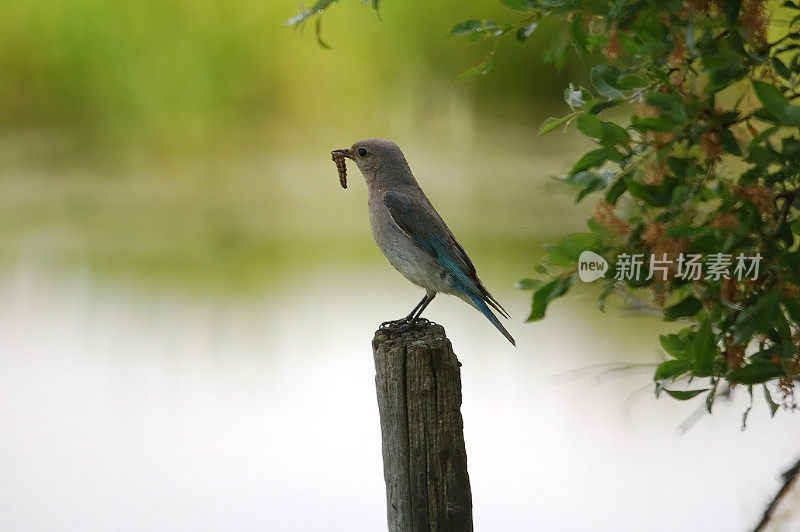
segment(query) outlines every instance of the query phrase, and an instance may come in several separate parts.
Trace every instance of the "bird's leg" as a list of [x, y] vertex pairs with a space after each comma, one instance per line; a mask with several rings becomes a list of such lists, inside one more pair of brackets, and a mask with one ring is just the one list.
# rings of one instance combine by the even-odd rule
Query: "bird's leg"
[[380, 328], [389, 328], [396, 329], [398, 332], [402, 332], [414, 327], [417, 323], [429, 323], [429, 321], [420, 317], [421, 314], [428, 305], [434, 298], [436, 294], [434, 292], [432, 295], [426, 294], [420, 302], [415, 307], [408, 316], [400, 319], [382, 323]]
[[419, 318], [419, 316], [426, 306], [430, 303], [434, 296], [429, 296], [426, 294], [423, 298], [412, 310], [408, 316], [395, 320], [384, 322], [379, 326], [382, 328], [392, 328], [400, 326], [407, 327], [405, 326], [413, 325]]
[[412, 312], [411, 315], [407, 318], [408, 322], [400, 326], [398, 330], [403, 331], [410, 329], [416, 325], [423, 325], [431, 322], [422, 317], [422, 312], [430, 303], [436, 295], [436, 291], [430, 295], [426, 294], [422, 301], [417, 305], [416, 312]]
[[430, 304], [434, 297], [436, 297], [436, 291], [432, 294], [425, 294], [425, 295], [414, 310], [412, 310], [410, 315], [405, 319], [409, 319], [412, 323], [420, 320], [429, 321], [424, 318], [419, 318], [422, 316], [422, 312]]

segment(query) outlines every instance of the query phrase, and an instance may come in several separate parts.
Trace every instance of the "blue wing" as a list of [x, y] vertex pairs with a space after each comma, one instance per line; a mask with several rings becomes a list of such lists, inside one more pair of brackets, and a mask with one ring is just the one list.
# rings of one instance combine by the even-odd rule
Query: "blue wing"
[[454, 281], [454, 287], [466, 295], [473, 303], [511, 343], [515, 343], [513, 339], [488, 307], [489, 305], [506, 318], [510, 316], [488, 291], [477, 276], [476, 269], [464, 250], [456, 240], [452, 233], [427, 199], [396, 192], [387, 192], [382, 201], [389, 211], [394, 221], [413, 242], [432, 257], [438, 265], [451, 275]]

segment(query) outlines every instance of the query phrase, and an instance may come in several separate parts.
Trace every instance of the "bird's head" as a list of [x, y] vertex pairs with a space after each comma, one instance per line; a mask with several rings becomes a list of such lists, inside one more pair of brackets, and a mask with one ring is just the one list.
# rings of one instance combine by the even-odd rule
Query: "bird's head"
[[348, 149], [333, 150], [340, 153], [355, 162], [364, 176], [369, 186], [391, 180], [403, 179], [411, 173], [403, 153], [396, 144], [388, 140], [375, 138], [358, 141]]

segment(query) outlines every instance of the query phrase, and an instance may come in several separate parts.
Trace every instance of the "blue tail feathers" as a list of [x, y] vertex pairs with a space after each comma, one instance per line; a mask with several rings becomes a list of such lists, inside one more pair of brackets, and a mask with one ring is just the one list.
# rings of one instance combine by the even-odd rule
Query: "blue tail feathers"
[[500, 322], [496, 315], [492, 312], [483, 299], [471, 293], [467, 292], [467, 295], [474, 304], [486, 317], [509, 341], [512, 345], [516, 346], [515, 340]]

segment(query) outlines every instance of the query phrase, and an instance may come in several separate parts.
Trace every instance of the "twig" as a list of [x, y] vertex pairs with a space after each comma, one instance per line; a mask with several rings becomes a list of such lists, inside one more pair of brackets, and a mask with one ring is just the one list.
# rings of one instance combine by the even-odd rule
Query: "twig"
[[772, 519], [772, 514], [785, 495], [789, 492], [794, 481], [800, 477], [800, 458], [790, 469], [783, 473], [783, 484], [766, 509], [760, 521], [753, 530], [753, 532], [762, 532]]
[[783, 206], [775, 228], [773, 236], [777, 235], [781, 227], [786, 220], [790, 211], [792, 205], [796, 199], [798, 194], [798, 190], [791, 191], [785, 192], [778, 197], [784, 197], [784, 204]]

